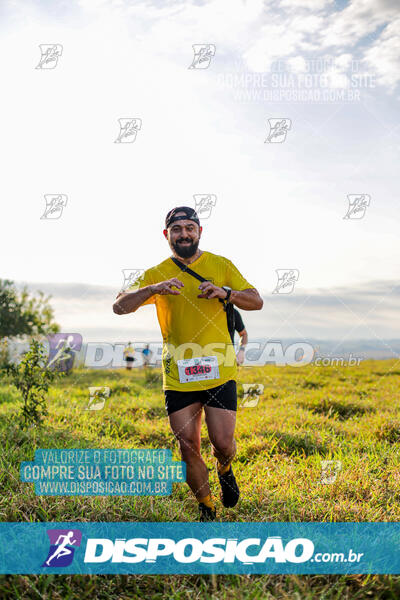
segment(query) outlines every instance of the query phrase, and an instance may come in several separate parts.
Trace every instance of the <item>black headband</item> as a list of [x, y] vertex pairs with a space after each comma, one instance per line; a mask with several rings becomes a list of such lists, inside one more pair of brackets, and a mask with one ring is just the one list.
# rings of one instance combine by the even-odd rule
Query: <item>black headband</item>
[[[191, 207], [181, 206], [182, 207], [177, 207], [168, 212], [165, 221], [165, 227], [167, 228], [175, 221], [188, 219], [194, 221], [200, 226], [200, 222], [197, 214], [195, 210]], [[176, 216], [176, 214], [182, 212], [186, 213], [183, 215]]]

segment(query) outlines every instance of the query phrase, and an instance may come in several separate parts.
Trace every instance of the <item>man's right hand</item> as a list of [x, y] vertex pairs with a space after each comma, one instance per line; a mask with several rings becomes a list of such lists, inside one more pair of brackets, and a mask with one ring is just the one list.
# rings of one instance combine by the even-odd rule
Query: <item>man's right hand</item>
[[180, 295], [180, 291], [172, 289], [173, 287], [180, 288], [184, 287], [184, 284], [177, 278], [175, 277], [168, 280], [152, 285], [152, 289], [154, 294], [166, 295], [169, 294], [176, 295]]
[[178, 278], [173, 278], [168, 280], [147, 286], [130, 292], [128, 291], [118, 294], [113, 306], [114, 313], [120, 315], [135, 312], [143, 303], [156, 294], [165, 295], [180, 295], [180, 289], [172, 289], [173, 287], [178, 288], [184, 287], [184, 285]]

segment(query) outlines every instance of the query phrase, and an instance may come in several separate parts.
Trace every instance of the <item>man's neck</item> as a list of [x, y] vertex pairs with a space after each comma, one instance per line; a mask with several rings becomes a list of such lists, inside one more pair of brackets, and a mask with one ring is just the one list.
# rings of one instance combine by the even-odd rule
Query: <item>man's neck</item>
[[186, 265], [189, 265], [195, 261], [200, 257], [203, 252], [199, 249], [198, 249], [195, 254], [191, 257], [185, 258], [180, 257], [176, 252], [173, 252], [174, 257]]

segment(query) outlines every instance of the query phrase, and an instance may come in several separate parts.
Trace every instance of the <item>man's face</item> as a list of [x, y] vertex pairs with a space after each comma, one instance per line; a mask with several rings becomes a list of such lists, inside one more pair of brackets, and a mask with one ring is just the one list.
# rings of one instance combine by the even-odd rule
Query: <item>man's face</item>
[[[172, 250], [174, 250], [179, 257], [183, 258], [191, 258], [197, 251], [202, 230], [194, 221], [187, 219], [175, 221], [167, 230], [164, 230], [164, 234], [167, 239]], [[177, 213], [177, 216], [184, 215], [184, 213]]]

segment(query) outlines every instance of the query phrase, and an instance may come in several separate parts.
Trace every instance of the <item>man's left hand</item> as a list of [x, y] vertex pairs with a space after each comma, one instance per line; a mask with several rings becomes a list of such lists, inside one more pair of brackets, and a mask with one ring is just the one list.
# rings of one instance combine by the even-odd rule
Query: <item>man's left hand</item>
[[227, 291], [219, 287], [208, 281], [200, 283], [199, 288], [202, 293], [196, 297], [200, 298], [204, 298], [208, 299], [217, 298], [225, 299], [227, 295]]

